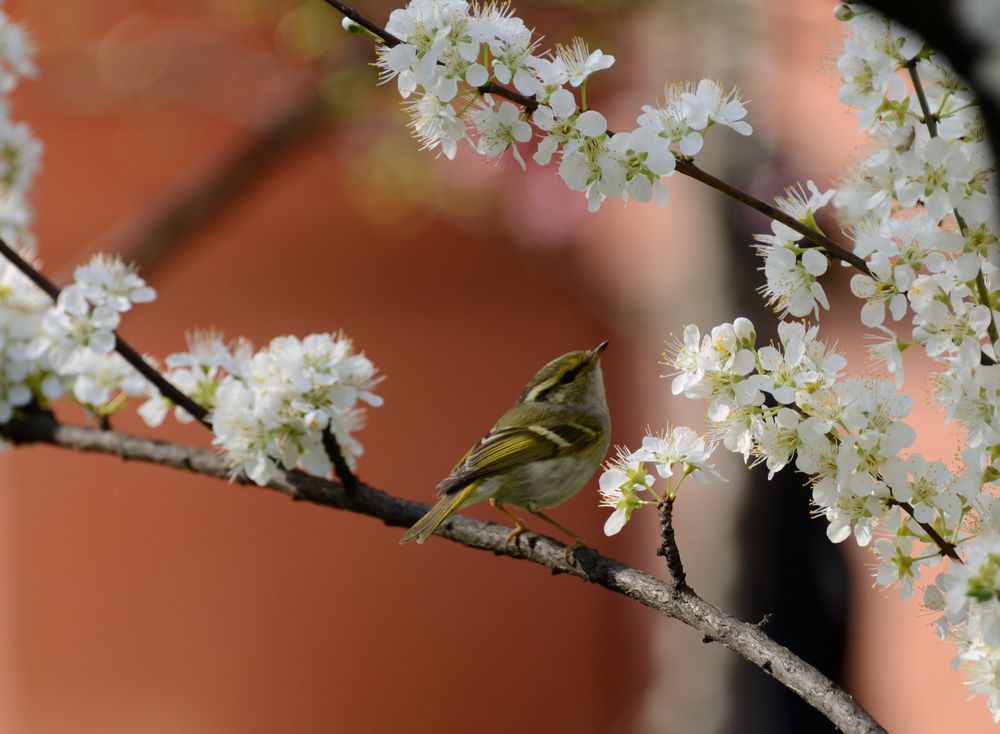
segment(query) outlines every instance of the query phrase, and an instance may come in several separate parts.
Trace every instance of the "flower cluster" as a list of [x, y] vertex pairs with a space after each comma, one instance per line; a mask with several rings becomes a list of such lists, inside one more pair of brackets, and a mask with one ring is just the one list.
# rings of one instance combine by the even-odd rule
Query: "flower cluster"
[[[819, 306], [829, 310], [829, 302], [819, 279], [828, 269], [828, 258], [821, 250], [802, 244], [803, 234], [778, 221], [772, 221], [772, 234], [755, 236], [755, 248], [764, 261], [765, 284], [759, 288], [767, 303], [783, 316], [803, 317], [810, 314], [819, 315]], [[790, 188], [784, 197], [779, 197], [776, 202], [780, 210], [812, 228], [819, 229], [815, 216], [834, 196], [834, 191], [820, 192], [812, 181], [807, 181], [808, 191]]]
[[[665, 353], [666, 364], [674, 369], [672, 393], [706, 401], [710, 437], [749, 461], [765, 463], [771, 475], [790, 464], [809, 477], [816, 513], [826, 518], [828, 539], [838, 543], [853, 535], [859, 545], [871, 545], [879, 561], [875, 577], [879, 585], [898, 587], [905, 599], [913, 595], [922, 568], [938, 565], [952, 547], [968, 555], [966, 565], [953, 564], [928, 591], [929, 599], [955, 588], [954, 575], [970, 575], [969, 565], [985, 554], [980, 534], [1000, 535], [1000, 508], [995, 507], [990, 485], [1000, 478], [991, 461], [998, 437], [994, 425], [973, 421], [995, 409], [1000, 379], [1000, 366], [980, 365], [965, 374], [964, 387], [942, 386], [941, 395], [963, 394], [963, 407], [951, 406], [948, 411], [976, 429], [962, 454], [963, 472], [956, 473], [943, 463], [908, 450], [917, 435], [905, 422], [912, 402], [888, 380], [843, 377], [846, 360], [817, 339], [818, 327], [796, 322], [780, 322], [777, 343], [758, 347], [754, 326], [744, 318], [715, 327], [705, 336], [693, 325]], [[635, 507], [646, 503], [638, 499], [645, 473], [637, 472], [636, 456], [623, 455], [602, 480], [603, 503], [615, 507], [621, 525]], [[965, 616], [948, 614], [940, 626], [960, 642], [959, 666], [980, 672], [1000, 663], [1000, 646], [989, 646]], [[996, 604], [975, 606], [975, 624], [1000, 629], [1000, 609]], [[981, 674], [975, 690], [987, 693]], [[990, 697], [1000, 702], [993, 682]]]
[[[559, 174], [568, 188], [585, 194], [592, 212], [609, 196], [666, 204], [668, 195], [663, 179], [674, 172], [677, 157], [691, 158], [702, 149], [704, 133], [714, 125], [727, 126], [743, 136], [751, 133], [744, 105], [737, 94], [706, 78], [695, 85], [667, 84], [662, 103], [644, 106], [633, 131], [612, 133], [603, 114], [586, 106], [586, 86], [589, 75], [611, 67], [615, 59], [599, 50], [591, 51], [581, 39], [547, 52], [539, 51], [539, 40], [507, 4], [471, 4], [463, 0], [412, 0], [406, 7], [392, 12], [386, 27], [401, 43], [380, 47], [377, 63], [382, 81], [395, 80], [411, 119], [410, 128], [425, 149], [439, 149], [447, 158], [455, 157], [459, 143], [465, 139], [477, 153], [495, 159], [509, 149], [522, 168], [525, 164], [517, 145], [540, 138], [532, 159], [545, 166], [559, 153]], [[512, 86], [521, 95], [531, 99], [532, 113], [488, 93], [493, 83]], [[580, 88], [579, 101], [573, 89]]]
[[[245, 340], [228, 348], [217, 333], [202, 333], [189, 338], [189, 352], [169, 355], [167, 377], [211, 411], [211, 423], [215, 438], [235, 476], [242, 473], [258, 484], [266, 484], [280, 469], [300, 469], [317, 476], [330, 476], [331, 459], [324, 445], [324, 433], [331, 434], [351, 467], [364, 450], [352, 433], [362, 426], [364, 413], [359, 403], [378, 406], [383, 400], [372, 391], [380, 380], [373, 365], [363, 354], [354, 353], [352, 342], [342, 335], [313, 334], [301, 339], [291, 336], [278, 337], [256, 354]], [[155, 426], [163, 420], [171, 403], [161, 396], [152, 396], [139, 410], [146, 421]], [[179, 407], [176, 412], [181, 420], [191, 420]]]
[[[638, 507], [657, 504], [667, 497], [674, 497], [684, 479], [691, 475], [698, 483], [707, 484], [710, 478], [721, 481], [725, 480], [708, 461], [716, 446], [686, 426], [678, 426], [659, 435], [647, 434], [638, 450], [631, 452], [619, 446], [617, 458], [609, 462], [599, 481], [601, 505], [615, 510], [605, 523], [604, 532], [609, 536], [618, 533], [631, 518], [632, 512]], [[665, 492], [662, 496], [654, 487], [656, 477], [647, 470], [646, 464], [653, 464], [657, 476], [667, 481]]]
[[36, 388], [50, 397], [56, 397], [61, 391], [61, 383], [50, 375], [36, 368], [37, 361], [30, 355], [32, 344], [38, 331], [46, 308], [50, 303], [47, 297], [22, 274], [5, 260], [0, 260], [0, 423], [6, 423], [13, 417], [14, 410], [31, 402]]
[[[32, 48], [24, 29], [0, 10], [0, 237], [18, 249], [25, 258], [33, 259], [33, 242], [28, 231], [31, 215], [27, 202], [27, 193], [39, 164], [41, 146], [31, 135], [26, 124], [12, 122], [8, 95], [16, 86], [20, 78], [33, 73]], [[0, 423], [10, 421], [15, 409], [30, 403], [37, 389], [56, 394], [59, 390], [58, 381], [48, 379], [37, 368], [30, 351], [48, 300], [30, 281], [5, 260], [0, 260]]]
[[868, 378], [842, 378], [846, 360], [817, 339], [818, 328], [797, 322], [781, 322], [777, 344], [757, 347], [754, 326], [743, 318], [716, 327], [703, 338], [695, 326], [686, 327], [683, 340], [673, 345], [665, 355], [667, 364], [677, 370], [673, 383], [673, 393], [707, 401], [711, 432], [730, 450], [742, 454], [745, 460], [765, 463], [771, 475], [791, 464], [809, 477], [817, 513], [826, 517], [830, 541], [841, 542], [853, 534], [859, 545], [869, 545], [877, 528], [885, 530], [895, 522], [896, 540], [881, 539], [875, 548], [884, 561], [878, 576], [885, 584], [902, 583], [905, 595], [912, 593], [913, 575], [921, 564], [939, 562], [940, 556], [901, 558], [900, 548], [908, 552], [911, 539], [933, 542], [926, 528], [932, 528], [939, 536], [955, 540], [969, 506], [958, 482], [941, 462], [927, 461], [918, 454], [900, 455], [915, 441], [915, 431], [902, 421], [910, 411], [910, 398], [897, 392], [891, 382]]
[[[854, 13], [847, 22], [850, 33], [838, 65], [844, 77], [840, 99], [859, 108], [862, 128], [872, 140], [873, 149], [842, 184], [834, 201], [841, 215], [850, 225], [856, 254], [864, 258], [869, 272], [853, 276], [852, 291], [866, 302], [860, 315], [864, 325], [882, 330], [888, 341], [901, 345], [918, 344], [945, 368], [968, 368], [980, 363], [982, 354], [996, 358], [996, 315], [986, 297], [996, 283], [997, 229], [994, 204], [995, 167], [987, 147], [981, 113], [969, 91], [940, 58], [930, 53], [919, 39], [874, 13]], [[896, 327], [886, 325], [887, 309], [894, 322], [904, 326], [906, 315], [912, 314], [913, 334], [908, 342], [896, 337]]]
[[0, 10], [0, 237], [17, 248], [31, 250], [34, 244], [28, 229], [31, 219], [31, 211], [27, 203], [27, 195], [39, 166], [42, 150], [41, 144], [32, 134], [29, 127], [24, 122], [14, 122], [10, 116], [12, 109], [7, 96], [15, 89], [21, 77], [32, 76], [35, 70], [32, 60], [34, 50], [26, 32], [20, 24], [12, 22], [4, 12]]
[[954, 564], [938, 576], [934, 584], [927, 586], [923, 602], [928, 609], [940, 613], [935, 626], [941, 639], [949, 637], [959, 645], [952, 664], [964, 673], [967, 685], [974, 694], [986, 696], [995, 721], [1000, 720], [1000, 687], [997, 683], [998, 660], [1000, 660], [1000, 536], [993, 530], [968, 545], [963, 564]]
[[[93, 412], [103, 415], [119, 407], [123, 394], [139, 394], [144, 390], [143, 379], [113, 350], [120, 314], [130, 309], [132, 304], [152, 301], [156, 294], [130, 269], [116, 259], [99, 256], [75, 271], [75, 282], [62, 291], [54, 306], [43, 292], [6, 259], [0, 260], [0, 424], [12, 420], [16, 410], [36, 400], [40, 405], [66, 394]], [[31, 217], [26, 197], [40, 162], [41, 146], [24, 123], [14, 123], [10, 117], [11, 107], [6, 97], [16, 86], [20, 78], [33, 73], [31, 45], [25, 31], [0, 11], [0, 237], [30, 263], [35, 263], [34, 241], [29, 231]]]
[[49, 386], [44, 398], [51, 399], [61, 394], [64, 387], [75, 400], [97, 414], [106, 415], [120, 407], [119, 394], [142, 395], [146, 388], [144, 379], [114, 351], [116, 340], [114, 331], [120, 323], [121, 313], [130, 310], [133, 304], [151, 302], [156, 293], [129, 267], [116, 258], [97, 254], [91, 261], [75, 270], [75, 282], [61, 291], [55, 304], [46, 308], [40, 322], [38, 331], [29, 348], [29, 355], [36, 360], [35, 370], [52, 377], [45, 384]]
[[861, 324], [879, 330], [869, 356], [886, 367], [900, 387], [904, 379], [903, 350], [918, 345], [935, 364], [935, 396], [962, 433], [964, 448], [953, 474], [943, 463], [912, 455], [882, 478], [895, 500], [913, 509], [908, 514], [889, 517], [874, 548], [881, 560], [875, 579], [883, 585], [899, 583], [906, 593], [912, 593], [916, 567], [927, 564], [926, 551], [913, 539], [929, 540], [921, 524], [932, 527], [946, 543], [955, 543], [966, 564], [953, 564], [925, 594], [925, 599], [948, 598], [940, 630], [959, 641], [958, 666], [971, 671], [974, 691], [988, 694], [993, 715], [1000, 721], [1000, 691], [993, 671], [1000, 669], [1000, 641], [987, 630], [1000, 628], [1000, 611], [995, 604], [964, 602], [971, 582], [994, 550], [1000, 519], [987, 508], [1000, 474], [994, 464], [1000, 452], [1000, 368], [996, 364], [998, 345], [996, 298], [999, 230], [996, 214], [996, 168], [987, 145], [980, 109], [966, 84], [914, 34], [862, 6], [852, 5], [839, 11], [849, 33], [838, 66], [843, 78], [839, 98], [859, 110], [861, 128], [872, 141], [871, 150], [841, 185], [833, 202], [849, 226], [856, 254], [865, 259], [868, 271], [852, 277], [851, 291], [862, 300]]
[[[322, 443], [326, 431], [337, 441], [347, 462], [352, 465], [363, 449], [352, 434], [364, 417], [358, 401], [377, 406], [382, 400], [370, 391], [379, 380], [370, 361], [353, 351], [349, 339], [322, 333], [305, 338], [281, 337], [256, 354], [245, 341], [228, 348], [216, 333], [194, 334], [186, 352], [167, 357], [167, 379], [197, 403], [211, 410], [216, 437], [235, 473], [243, 471], [257, 482], [266, 482], [278, 465], [327, 476], [331, 464]], [[150, 426], [160, 425], [173, 404], [115, 351], [120, 317], [135, 304], [152, 302], [156, 292], [130, 267], [113, 257], [98, 255], [74, 270], [75, 281], [61, 291], [55, 304], [12, 263], [0, 258], [0, 424], [13, 420], [17, 410], [34, 402], [43, 406], [64, 395], [94, 414], [105, 418], [125, 407], [128, 396], [145, 396], [138, 413]], [[26, 33], [0, 12], [0, 237], [34, 264], [33, 244], [27, 230], [30, 217], [25, 201], [41, 150], [24, 125], [11, 123], [6, 95], [22, 75], [33, 72]], [[174, 412], [181, 422], [194, 419], [179, 405]]]
[[[299, 468], [319, 476], [328, 476], [332, 465], [323, 438], [327, 432], [335, 439], [346, 461], [352, 468], [364, 449], [352, 433], [362, 426], [364, 414], [358, 402], [376, 406], [383, 401], [372, 391], [381, 379], [369, 359], [354, 352], [351, 341], [342, 335], [314, 334], [301, 340], [290, 336], [275, 338], [265, 349], [255, 352], [245, 339], [228, 346], [215, 332], [198, 332], [188, 338], [188, 351], [167, 356], [165, 377], [182, 392], [211, 411], [211, 426], [234, 475], [241, 473], [264, 485], [279, 468]], [[115, 259], [97, 255], [91, 262], [76, 269], [76, 281], [61, 292], [56, 304], [48, 303], [43, 294], [15, 269], [2, 271], [13, 287], [0, 289], [0, 423], [10, 421], [16, 408], [35, 400], [43, 404], [65, 394], [98, 416], [108, 416], [124, 407], [128, 396], [146, 396], [138, 411], [148, 426], [160, 426], [172, 406], [179, 421], [190, 422], [194, 417], [168, 399], [114, 351], [120, 313], [156, 295], [131, 269]]]
[[43, 405], [65, 394], [96, 415], [106, 416], [122, 407], [126, 395], [143, 395], [148, 389], [144, 379], [114, 350], [116, 339], [114, 332], [120, 321], [120, 315], [134, 304], [152, 301], [156, 294], [139, 276], [118, 260], [99, 255], [75, 271], [75, 282], [62, 290], [55, 304], [21, 272], [5, 260], [0, 263], [0, 424], [14, 418], [14, 410], [35, 401]]

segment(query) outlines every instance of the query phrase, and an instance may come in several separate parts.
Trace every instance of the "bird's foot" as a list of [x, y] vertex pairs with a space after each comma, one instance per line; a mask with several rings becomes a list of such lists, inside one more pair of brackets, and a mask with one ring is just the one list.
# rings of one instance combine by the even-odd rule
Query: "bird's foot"
[[564, 547], [564, 558], [567, 563], [571, 564], [575, 562], [574, 555], [575, 551], [583, 549], [584, 550], [590, 550], [591, 546], [580, 536], [574, 536], [576, 540], [571, 544]]
[[528, 529], [522, 520], [505, 507], [503, 502], [494, 498], [490, 498], [490, 503], [494, 508], [502, 512], [515, 522], [515, 529], [507, 536], [506, 541], [508, 544], [514, 541], [524, 532]]

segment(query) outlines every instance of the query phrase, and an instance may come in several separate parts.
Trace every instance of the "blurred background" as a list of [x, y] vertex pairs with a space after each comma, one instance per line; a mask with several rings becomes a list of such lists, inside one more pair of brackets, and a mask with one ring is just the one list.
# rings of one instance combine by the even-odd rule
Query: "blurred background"
[[[47, 148], [33, 198], [40, 252], [48, 273], [65, 283], [74, 265], [105, 249], [138, 263], [160, 298], [128, 315], [121, 331], [140, 350], [162, 356], [184, 348], [184, 331], [209, 326], [262, 343], [279, 334], [345, 330], [383, 371], [385, 406], [370, 413], [360, 474], [370, 485], [428, 502], [438, 481], [514, 399], [536, 369], [557, 354], [611, 340], [604, 365], [617, 443], [636, 446], [645, 430], [679, 422], [703, 427], [699, 403], [671, 400], [658, 363], [664, 343], [691, 321], [705, 328], [747, 314], [765, 336], [774, 328], [753, 292], [761, 279], [746, 244], [769, 224], [690, 180], [670, 179], [671, 202], [665, 209], [608, 202], [596, 216], [547, 169], [488, 162], [464, 149], [453, 163], [416, 150], [393, 87], [376, 87], [371, 42], [341, 32], [339, 16], [318, 0], [61, 0], [9, 0], [6, 12], [27, 24], [38, 47], [39, 76], [15, 93], [15, 117], [27, 121]], [[684, 627], [605, 590], [441, 541], [399, 548], [397, 529], [261, 491], [112, 459], [33, 446], [0, 455], [0, 732], [190, 732], [793, 732], [830, 730], [759, 671]], [[678, 537], [692, 586], [708, 599], [753, 622], [770, 613], [769, 632], [843, 683], [891, 732], [988, 731], [987, 706], [970, 702], [922, 608], [871, 589], [870, 555], [855, 547], [829, 545], [823, 520], [809, 520], [808, 493], [788, 471], [773, 480], [726, 458], [728, 484], [690, 488], [678, 506]], [[641, 105], [661, 98], [663, 82], [711, 77], [741, 88], [756, 132], [749, 140], [715, 129], [698, 164], [766, 199], [809, 177], [824, 186], [843, 172], [864, 142], [837, 99], [833, 60], [840, 37], [830, 1], [738, 0], [643, 2], [536, 0], [516, 8], [551, 44], [579, 35], [618, 59], [612, 70], [592, 78], [588, 97], [616, 130], [632, 126]], [[554, 513], [604, 552], [662, 576], [653, 512], [613, 539], [602, 537], [595, 482]], [[857, 312], [843, 273], [832, 273], [828, 289], [839, 320], [823, 315], [824, 331], [865, 371]], [[911, 420], [929, 457], [949, 459], [957, 445], [933, 405], [918, 397]], [[160, 437], [206, 445], [202, 429], [168, 422]], [[907, 389], [925, 395], [927, 367], [907, 353]], [[357, 9], [383, 24], [392, 4], [368, 0]], [[149, 434], [140, 421], [126, 414], [115, 427]]]

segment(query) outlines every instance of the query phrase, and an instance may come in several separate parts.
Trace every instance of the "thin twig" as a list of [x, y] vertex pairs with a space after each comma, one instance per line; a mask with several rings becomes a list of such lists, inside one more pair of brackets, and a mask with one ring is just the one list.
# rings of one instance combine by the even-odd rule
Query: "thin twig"
[[[981, 268], [976, 277], [976, 281], [977, 291], [981, 302], [989, 309], [990, 319], [987, 330], [991, 342], [995, 350], [1000, 337], [994, 317], [993, 309], [989, 291], [985, 281], [985, 277]], [[987, 355], [982, 355], [986, 364], [985, 359], [988, 359]], [[996, 364], [993, 359], [989, 363]]]
[[[402, 40], [363, 16], [352, 8], [337, 0], [324, 0], [343, 15], [359, 25], [373, 35], [379, 38], [387, 47], [391, 48], [402, 43]], [[493, 94], [510, 100], [524, 107], [527, 111], [532, 112], [538, 107], [538, 102], [535, 98], [524, 95], [491, 81], [477, 88], [480, 94]]]
[[655, 554], [664, 557], [675, 587], [680, 592], [693, 592], [686, 580], [686, 576], [677, 544], [672, 520], [675, 496], [669, 495], [659, 503], [661, 543]]
[[[464, 516], [453, 516], [437, 531], [442, 537], [465, 546], [537, 564], [556, 574], [572, 575], [633, 599], [695, 629], [753, 663], [805, 700], [843, 731], [870, 734], [885, 731], [847, 692], [820, 672], [766, 635], [756, 624], [747, 624], [691, 593], [680, 593], [675, 587], [590, 549], [578, 549], [568, 561], [564, 544], [530, 532], [521, 537], [528, 542], [508, 543], [509, 528]], [[220, 478], [227, 477], [229, 472], [221, 458], [209, 450], [158, 441], [116, 432], [59, 424], [50, 413], [36, 413], [0, 427], [4, 436], [15, 443], [40, 442], [66, 448], [114, 455]], [[267, 485], [299, 500], [372, 516], [391, 526], [409, 527], [429, 509], [427, 505], [397, 498], [360, 483], [355, 493], [348, 492], [341, 484], [295, 472], [284, 472]], [[232, 481], [246, 485], [251, 483], [242, 475]]]
[[[115, 349], [124, 359], [157, 388], [161, 395], [181, 407], [207, 428], [211, 428], [207, 420], [208, 411], [177, 388], [147, 362], [127, 343], [115, 332]], [[60, 289], [21, 256], [0, 237], [0, 253], [54, 301], [58, 300]]]
[[964, 563], [956, 550], [957, 546], [943, 538], [931, 524], [917, 520], [915, 516], [915, 511], [912, 505], [907, 502], [902, 502], [892, 499], [889, 503], [900, 507], [916, 522], [938, 548], [938, 554], [950, 558], [959, 563]]
[[919, 105], [922, 111], [923, 121], [927, 128], [931, 137], [937, 137], [938, 133], [937, 126], [937, 117], [931, 110], [917, 70], [917, 63], [920, 57], [915, 57], [906, 64], [906, 67], [917, 96]]
[[[907, 69], [916, 93], [924, 122], [932, 139], [938, 136], [937, 117], [931, 110], [923, 88], [917, 67], [918, 58], [916, 57], [907, 64]], [[992, 306], [981, 267], [976, 275], [977, 294], [982, 302], [988, 309], [990, 318], [987, 328], [988, 335], [994, 348], [1000, 338], [994, 318]], [[968, 228], [960, 213], [954, 208], [954, 215], [962, 236], [968, 236]], [[996, 363], [994, 359], [985, 354], [980, 354], [980, 363], [990, 365]]]
[[341, 448], [336, 438], [329, 428], [322, 433], [322, 440], [324, 448], [333, 465], [335, 474], [343, 485], [349, 492], [353, 493], [357, 491], [359, 484], [358, 479], [351, 469], [343, 455]]
[[695, 179], [785, 225], [799, 233], [814, 246], [823, 248], [831, 255], [849, 264], [863, 273], [871, 275], [865, 260], [851, 252], [827, 236], [792, 217], [779, 209], [712, 175], [697, 167], [693, 162], [678, 158], [676, 166], [678, 172]]
[[330, 5], [342, 14], [382, 40], [390, 48], [400, 44], [401, 40], [381, 27], [366, 18], [349, 6], [337, 0], [324, 0]]

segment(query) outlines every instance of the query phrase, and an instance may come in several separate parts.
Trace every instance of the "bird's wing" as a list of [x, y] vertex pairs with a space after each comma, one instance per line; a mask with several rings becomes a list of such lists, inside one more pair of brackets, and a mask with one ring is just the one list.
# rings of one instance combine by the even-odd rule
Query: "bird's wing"
[[579, 452], [597, 443], [601, 438], [602, 432], [599, 427], [585, 425], [577, 421], [557, 420], [536, 423], [520, 427], [495, 428], [467, 453], [448, 477], [439, 484], [442, 495], [453, 494], [475, 479], [500, 473], [511, 468], [531, 462]]

